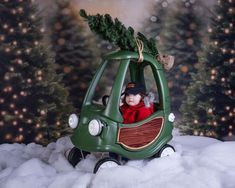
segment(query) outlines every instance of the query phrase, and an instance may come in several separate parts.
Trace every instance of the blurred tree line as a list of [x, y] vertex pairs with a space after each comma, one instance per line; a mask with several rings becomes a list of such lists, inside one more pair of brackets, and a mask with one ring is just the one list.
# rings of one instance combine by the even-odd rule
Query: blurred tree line
[[[158, 49], [161, 54], [175, 55], [175, 63], [173, 68], [166, 72], [172, 103], [172, 110], [176, 115], [177, 119], [176, 124], [183, 134], [204, 135], [222, 139], [229, 139], [233, 137], [235, 132], [234, 125], [235, 108], [234, 103], [234, 20], [234, 0], [225, 0], [222, 4], [220, 0], [210, 11], [200, 0], [183, 0], [179, 1], [169, 0], [155, 0], [153, 4], [149, 18], [144, 21], [142, 31], [145, 35], [156, 39]], [[55, 7], [51, 8], [50, 15], [43, 17], [46, 28], [46, 32], [31, 35], [40, 37], [37, 40], [42, 45], [43, 49], [32, 47], [32, 49], [37, 49], [49, 58], [34, 55], [38, 62], [47, 62], [37, 69], [37, 77], [41, 75], [40, 70], [51, 70], [47, 74], [50, 79], [41, 84], [48, 87], [51, 105], [46, 101], [49, 97], [45, 94], [32, 100], [41, 102], [33, 102], [35, 112], [29, 118], [33, 123], [27, 129], [20, 125], [12, 126], [19, 115], [11, 117], [12, 109], [6, 110], [6, 99], [10, 104], [9, 92], [9, 75], [11, 75], [7, 69], [1, 69], [1, 76], [4, 81], [0, 86], [8, 92], [0, 95], [1, 109], [1, 115], [8, 118], [0, 121], [0, 128], [5, 135], [0, 142], [21, 142], [28, 143], [33, 141], [45, 144], [55, 140], [61, 136], [70, 134], [71, 130], [67, 126], [67, 118], [70, 112], [80, 112], [84, 96], [97, 67], [103, 55], [116, 49], [116, 47], [92, 34], [78, 13], [80, 9], [74, 9], [72, 0], [55, 0]], [[23, 6], [40, 20], [42, 16], [38, 11], [36, 6], [31, 7], [25, 3], [20, 3], [9, 6], [1, 3], [1, 15], [3, 7], [7, 7], [11, 13]], [[9, 41], [5, 40], [6, 28], [2, 27], [0, 35], [2, 43], [0, 50], [5, 53], [9, 42], [14, 41], [9, 34]], [[34, 44], [36, 39], [30, 37], [26, 38], [15, 36], [15, 40], [27, 41]], [[39, 31], [43, 23], [32, 21], [31, 26]], [[47, 92], [46, 88], [29, 88], [29, 94], [39, 90], [43, 93]], [[27, 20], [30, 15], [19, 14], [23, 22]], [[16, 57], [7, 55], [5, 61], [14, 61]], [[11, 16], [9, 22], [20, 19]], [[54, 88], [57, 83], [60, 88], [60, 90]], [[115, 74], [110, 69], [110, 77]], [[28, 71], [35, 72], [35, 67], [32, 69]], [[23, 67], [15, 68], [21, 71]], [[28, 44], [23, 48], [28, 49]], [[41, 134], [36, 133], [40, 129]], [[38, 114], [42, 115], [41, 120]], [[29, 67], [33, 64], [28, 63]], [[26, 1], [32, 3], [31, 0]]]
[[152, 14], [144, 27], [146, 33], [157, 39], [159, 51], [164, 54], [170, 54], [175, 56], [175, 65], [170, 71], [166, 73], [170, 90], [172, 102], [172, 109], [177, 118], [176, 126], [184, 134], [207, 136], [217, 138], [223, 140], [234, 140], [235, 128], [235, 86], [234, 43], [235, 0], [216, 1], [214, 6], [210, 9], [200, 0], [195, 1], [187, 0], [178, 1], [158, 0], [154, 3]]

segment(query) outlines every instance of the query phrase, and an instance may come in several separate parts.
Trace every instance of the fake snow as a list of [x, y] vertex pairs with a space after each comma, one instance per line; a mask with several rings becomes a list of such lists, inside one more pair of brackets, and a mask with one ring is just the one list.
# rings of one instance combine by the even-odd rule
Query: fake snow
[[73, 146], [70, 141], [69, 137], [64, 137], [60, 139], [55, 143], [51, 143], [46, 147], [32, 143], [27, 145], [21, 144], [4, 144], [0, 145], [0, 188], [88, 188], [156, 188], [209, 188], [235, 188], [235, 142], [223, 142], [213, 139], [204, 137], [184, 136], [174, 136], [173, 140], [169, 143], [176, 149], [176, 152], [170, 156], [162, 158], [157, 158], [150, 160], [130, 160], [124, 165], [113, 168], [103, 169], [93, 175], [93, 168], [98, 159], [93, 153], [89, 155], [74, 168], [69, 164], [63, 153]]

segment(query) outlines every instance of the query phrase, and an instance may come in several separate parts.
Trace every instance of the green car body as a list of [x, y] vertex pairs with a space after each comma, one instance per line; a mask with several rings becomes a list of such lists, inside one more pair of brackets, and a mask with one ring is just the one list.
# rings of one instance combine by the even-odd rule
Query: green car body
[[[75, 129], [73, 135], [71, 136], [71, 140], [75, 147], [88, 152], [112, 152], [130, 159], [142, 159], [150, 157], [154, 155], [165, 145], [172, 139], [173, 122], [169, 120], [170, 110], [170, 99], [169, 92], [162, 65], [153, 57], [147, 54], [143, 54], [144, 58], [143, 62], [138, 63], [139, 54], [135, 52], [125, 51], [118, 51], [107, 55], [103, 59], [87, 91], [82, 107], [78, 125]], [[144, 82], [143, 74], [143, 70], [146, 65], [150, 65], [153, 71], [154, 79], [158, 88], [159, 102], [161, 108], [145, 120], [131, 124], [122, 124], [122, 116], [119, 109], [120, 97], [122, 94], [122, 89], [128, 69], [132, 81]], [[125, 130], [121, 128], [127, 128], [129, 133], [133, 127], [137, 131], [140, 126], [146, 124], [149, 122], [153, 122], [160, 117], [162, 125], [156, 136], [149, 142], [139, 147], [137, 146], [130, 147], [120, 142], [119, 134], [121, 134], [120, 130]], [[92, 100], [94, 95], [96, 86], [102, 75], [108, 63], [114, 62], [113, 60], [120, 62], [111, 92], [106, 106], [99, 104], [93, 104]], [[102, 131], [97, 135], [94, 136], [89, 133], [89, 123], [94, 119], [101, 123], [102, 127]], [[131, 139], [131, 137], [126, 139]]]

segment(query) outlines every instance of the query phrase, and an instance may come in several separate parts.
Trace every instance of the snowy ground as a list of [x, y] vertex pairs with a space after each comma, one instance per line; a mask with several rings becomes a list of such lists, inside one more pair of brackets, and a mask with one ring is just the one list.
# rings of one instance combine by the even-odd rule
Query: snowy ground
[[176, 148], [176, 152], [169, 157], [154, 159], [150, 161], [146, 160], [130, 161], [123, 166], [102, 170], [95, 174], [91, 173], [97, 160], [93, 155], [88, 155], [86, 159], [81, 162], [74, 168], [68, 163], [63, 154], [68, 148], [72, 146], [68, 137], [61, 138], [56, 143], [52, 143], [45, 147], [32, 143], [27, 145], [21, 144], [4, 144], [0, 145], [0, 188], [88, 188], [157, 188], [235, 188], [235, 142], [221, 142], [217, 140], [204, 137], [182, 136], [175, 136], [171, 143]]

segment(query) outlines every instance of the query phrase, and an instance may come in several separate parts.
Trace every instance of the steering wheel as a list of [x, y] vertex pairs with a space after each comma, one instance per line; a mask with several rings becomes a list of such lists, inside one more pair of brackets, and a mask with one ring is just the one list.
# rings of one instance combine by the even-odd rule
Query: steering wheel
[[109, 95], [104, 95], [102, 98], [102, 103], [105, 107], [107, 104], [109, 99]]

